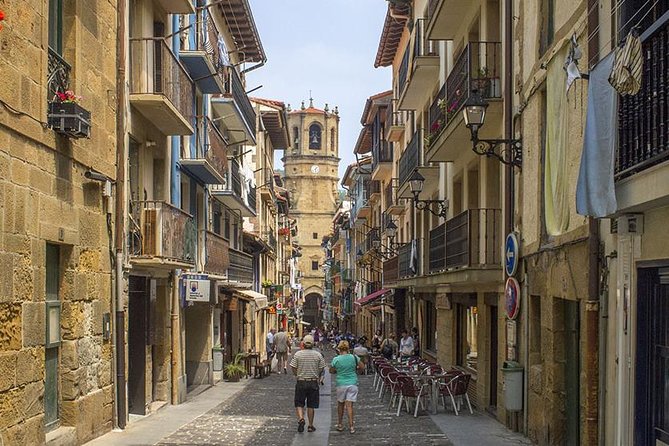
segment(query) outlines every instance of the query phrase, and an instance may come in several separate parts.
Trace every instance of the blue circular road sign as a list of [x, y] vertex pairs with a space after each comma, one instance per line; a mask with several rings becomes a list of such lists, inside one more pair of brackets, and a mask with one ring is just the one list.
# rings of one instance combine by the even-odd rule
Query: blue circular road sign
[[513, 276], [516, 271], [518, 266], [519, 252], [519, 244], [518, 239], [516, 234], [512, 232], [507, 235], [505, 243], [505, 271], [508, 276]]

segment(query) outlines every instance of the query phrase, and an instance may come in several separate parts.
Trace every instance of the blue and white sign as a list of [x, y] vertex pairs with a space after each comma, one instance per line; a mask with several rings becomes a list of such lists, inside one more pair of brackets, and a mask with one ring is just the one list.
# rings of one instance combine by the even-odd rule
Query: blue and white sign
[[193, 302], [211, 302], [211, 283], [207, 275], [189, 274], [185, 274], [181, 276], [184, 283], [185, 300]]
[[519, 252], [519, 243], [516, 234], [512, 232], [507, 235], [505, 243], [505, 269], [507, 276], [513, 276], [516, 271], [518, 266]]

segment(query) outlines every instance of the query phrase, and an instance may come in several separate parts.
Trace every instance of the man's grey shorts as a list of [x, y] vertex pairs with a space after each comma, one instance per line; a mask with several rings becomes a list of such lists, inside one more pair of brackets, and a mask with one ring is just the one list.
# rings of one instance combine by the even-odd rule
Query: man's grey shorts
[[337, 401], [341, 403], [347, 401], [356, 402], [358, 393], [358, 385], [348, 385], [346, 386], [337, 386], [336, 391]]

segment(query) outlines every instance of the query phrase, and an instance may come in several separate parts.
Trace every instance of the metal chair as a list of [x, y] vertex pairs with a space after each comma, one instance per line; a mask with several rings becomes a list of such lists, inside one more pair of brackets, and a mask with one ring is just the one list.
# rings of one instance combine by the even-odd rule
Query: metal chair
[[[467, 393], [468, 387], [471, 377], [471, 375], [460, 372], [453, 372], [454, 376], [444, 384], [440, 385], [440, 393], [442, 397], [442, 402], [445, 409], [446, 407], [445, 399], [447, 395], [450, 399], [456, 416], [459, 415], [460, 404], [463, 399], [466, 401], [471, 414], [473, 414], [473, 412], [469, 397]], [[456, 397], [458, 402], [456, 404]]]
[[418, 408], [420, 404], [425, 410], [424, 402], [420, 399], [426, 397], [430, 392], [424, 393], [425, 385], [415, 380], [411, 377], [404, 375], [400, 375], [397, 379], [401, 389], [400, 398], [396, 415], [399, 417], [402, 405], [402, 401], [405, 401], [407, 413], [410, 413], [409, 400], [411, 398], [415, 399], [414, 417], [417, 417]]

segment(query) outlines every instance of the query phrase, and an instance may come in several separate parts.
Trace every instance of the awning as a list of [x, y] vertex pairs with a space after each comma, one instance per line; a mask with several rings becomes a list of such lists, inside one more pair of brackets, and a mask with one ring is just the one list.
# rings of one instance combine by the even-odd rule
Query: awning
[[261, 293], [251, 290], [240, 290], [239, 293], [251, 298], [256, 304], [259, 309], [267, 307], [267, 300], [268, 300], [267, 296]]
[[391, 289], [381, 289], [355, 301], [355, 304], [361, 306], [367, 304], [380, 297], [392, 291]]

